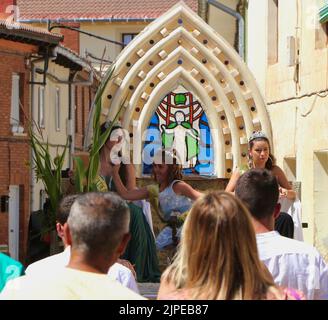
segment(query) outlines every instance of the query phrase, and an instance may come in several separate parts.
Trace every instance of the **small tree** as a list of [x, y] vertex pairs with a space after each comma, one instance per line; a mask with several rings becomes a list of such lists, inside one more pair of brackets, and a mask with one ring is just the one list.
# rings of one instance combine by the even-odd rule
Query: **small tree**
[[34, 170], [36, 174], [37, 181], [41, 180], [45, 186], [45, 190], [49, 198], [50, 203], [49, 222], [48, 224], [51, 231], [54, 228], [56, 220], [56, 214], [59, 203], [62, 197], [62, 179], [61, 174], [68, 144], [68, 140], [62, 152], [63, 153], [59, 153], [57, 147], [57, 154], [55, 158], [52, 158], [49, 151], [49, 145], [48, 141], [44, 144], [41, 131], [38, 131], [41, 133], [39, 138], [33, 131], [31, 125], [29, 128], [30, 143], [33, 151], [33, 156]]

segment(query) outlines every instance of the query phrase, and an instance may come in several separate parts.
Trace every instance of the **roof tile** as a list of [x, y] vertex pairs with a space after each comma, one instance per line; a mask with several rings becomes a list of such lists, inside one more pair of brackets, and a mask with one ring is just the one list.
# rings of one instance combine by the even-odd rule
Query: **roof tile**
[[[19, 8], [20, 16], [20, 21], [33, 20], [57, 20], [96, 19], [116, 19], [120, 20], [131, 19], [155, 19], [168, 10], [180, 0], [93, 0], [17, 0], [17, 4]], [[185, 0], [185, 2], [189, 7], [195, 11], [197, 11], [198, 5], [198, 0]]]
[[61, 34], [50, 32], [47, 29], [38, 27], [33, 27], [27, 24], [18, 22], [13, 23], [7, 19], [0, 17], [0, 30], [4, 30], [13, 31], [13, 34], [18, 32], [24, 32], [28, 36], [29, 34], [32, 35], [40, 36], [40, 39], [42, 39], [42, 36], [48, 36], [48, 39], [51, 39], [58, 42], [58, 41], [62, 40], [63, 36]]

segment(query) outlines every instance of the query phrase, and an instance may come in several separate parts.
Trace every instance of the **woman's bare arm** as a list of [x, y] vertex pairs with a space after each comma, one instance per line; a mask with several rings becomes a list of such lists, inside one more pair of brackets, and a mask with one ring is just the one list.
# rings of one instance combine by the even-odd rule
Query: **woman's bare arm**
[[173, 187], [172, 187], [174, 192], [179, 195], [182, 195], [187, 197], [194, 201], [195, 200], [197, 200], [202, 194], [202, 193], [194, 189], [188, 184], [182, 181], [181, 181], [174, 183]]
[[119, 175], [119, 166], [115, 166], [113, 170], [113, 172], [112, 177], [117, 191], [120, 196], [126, 200], [139, 200], [146, 199], [149, 197], [149, 193], [147, 189], [147, 188], [128, 190], [127, 189], [122, 182], [122, 181]]
[[126, 163], [125, 168], [126, 186], [127, 190], [133, 190], [137, 188], [136, 183], [136, 181], [135, 168], [133, 164], [127, 164]]
[[289, 183], [287, 178], [285, 174], [282, 169], [278, 166], [274, 166], [272, 170], [273, 174], [276, 176], [280, 187], [280, 195], [283, 196], [284, 196], [290, 200], [295, 200], [296, 196], [296, 192], [294, 191]]
[[236, 187], [237, 181], [239, 179], [240, 175], [240, 172], [237, 168], [233, 173], [228, 183], [228, 184], [225, 189], [226, 192], [234, 192]]

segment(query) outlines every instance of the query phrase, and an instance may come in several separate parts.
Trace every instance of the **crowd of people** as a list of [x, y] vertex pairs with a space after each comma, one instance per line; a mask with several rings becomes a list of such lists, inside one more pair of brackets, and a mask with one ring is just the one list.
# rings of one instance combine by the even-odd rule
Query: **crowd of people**
[[[66, 196], [61, 202], [57, 216], [57, 232], [64, 245], [65, 251], [29, 265], [24, 274], [22, 265], [16, 262], [15, 276], [8, 277], [8, 265], [15, 265], [15, 261], [7, 257], [0, 256], [0, 299], [117, 299], [132, 300], [145, 299], [139, 294], [137, 282], [161, 282], [157, 299], [183, 300], [194, 299], [227, 300], [311, 300], [328, 299], [328, 267], [318, 250], [307, 243], [293, 239], [293, 221], [288, 213], [280, 213], [280, 201], [283, 197], [293, 201], [297, 196], [283, 172], [275, 163], [268, 138], [261, 132], [256, 132], [249, 138], [249, 167], [235, 169], [225, 191], [199, 192], [182, 180], [181, 165], [173, 151], [161, 150], [155, 153], [153, 168], [155, 184], [142, 188], [137, 188], [133, 164], [117, 165], [111, 161], [112, 148], [122, 140], [121, 127], [113, 128], [108, 140], [100, 151], [100, 167], [97, 182], [98, 192]], [[168, 222], [172, 216], [180, 217], [183, 222], [177, 233], [178, 242], [177, 251], [172, 262], [161, 276], [156, 252], [175, 242], [172, 227], [166, 226], [155, 239], [152, 225], [149, 202], [163, 221]], [[106, 130], [105, 123], [100, 130]]]

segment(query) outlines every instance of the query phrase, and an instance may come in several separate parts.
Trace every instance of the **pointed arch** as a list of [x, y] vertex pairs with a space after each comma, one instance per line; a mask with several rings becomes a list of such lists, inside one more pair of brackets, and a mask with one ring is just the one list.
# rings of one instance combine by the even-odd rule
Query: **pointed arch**
[[[225, 159], [224, 144], [222, 143], [224, 140], [221, 125], [217, 118], [216, 109], [205, 107], [212, 104], [209, 97], [204, 93], [200, 84], [192, 78], [188, 72], [181, 67], [178, 67], [175, 71], [169, 74], [163, 81], [163, 85], [156, 88], [152, 93], [142, 111], [140, 117], [140, 121], [136, 121], [136, 131], [138, 139], [141, 143], [136, 143], [136, 151], [137, 157], [141, 157], [142, 145], [142, 141], [144, 141], [144, 137], [142, 135], [148, 127], [149, 122], [159, 103], [167, 93], [174, 90], [177, 86], [177, 84], [181, 84], [188, 90], [195, 93], [199, 98], [202, 104], [210, 125], [213, 142], [215, 168], [215, 172], [218, 176], [222, 176], [224, 174], [225, 166]], [[141, 163], [141, 158], [138, 158], [137, 164]], [[140, 166], [136, 172], [140, 174]]]
[[[136, 134], [140, 135], [147, 127], [151, 116], [155, 111], [162, 98], [168, 94], [170, 90], [174, 90], [179, 83], [192, 92], [202, 101], [202, 105], [206, 114], [213, 137], [215, 172], [218, 177], [229, 177], [234, 167], [246, 163], [247, 147], [248, 138], [254, 130], [263, 130], [271, 140], [271, 127], [267, 111], [254, 79], [247, 67], [232, 47], [216, 32], [181, 1], [159, 18], [146, 27], [122, 52], [115, 62], [115, 75], [105, 88], [102, 98], [102, 121], [113, 119], [123, 102], [125, 102], [121, 115], [122, 125], [132, 134], [136, 122]], [[143, 143], [139, 141], [133, 153], [140, 157]], [[139, 167], [138, 173], [142, 174]]]

